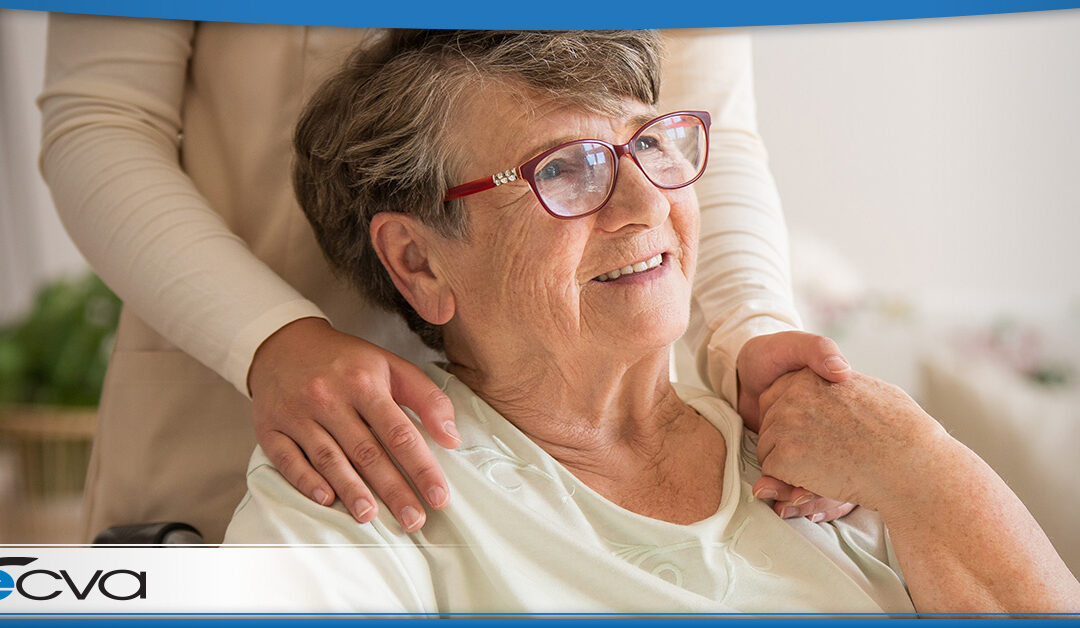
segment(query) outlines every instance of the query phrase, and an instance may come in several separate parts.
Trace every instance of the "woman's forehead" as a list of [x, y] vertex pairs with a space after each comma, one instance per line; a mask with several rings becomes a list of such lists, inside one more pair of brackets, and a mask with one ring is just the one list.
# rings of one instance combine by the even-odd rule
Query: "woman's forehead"
[[471, 146], [462, 156], [475, 167], [481, 165], [501, 170], [515, 166], [549, 148], [565, 142], [584, 138], [601, 139], [615, 143], [625, 142], [644, 123], [656, 116], [656, 108], [631, 98], [614, 99], [605, 110], [592, 111], [576, 103], [562, 102], [558, 99], [522, 94], [520, 90], [489, 89], [466, 103], [457, 119], [461, 121], [455, 133], [461, 142]]

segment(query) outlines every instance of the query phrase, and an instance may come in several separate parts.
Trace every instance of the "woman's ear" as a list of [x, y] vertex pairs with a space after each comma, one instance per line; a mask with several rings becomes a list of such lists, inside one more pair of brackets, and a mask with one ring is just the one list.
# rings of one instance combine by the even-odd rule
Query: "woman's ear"
[[380, 212], [371, 219], [370, 236], [376, 253], [398, 290], [421, 317], [431, 324], [444, 325], [453, 317], [455, 307], [453, 293], [446, 278], [431, 257], [431, 246], [436, 244], [439, 236], [412, 216], [393, 212]]

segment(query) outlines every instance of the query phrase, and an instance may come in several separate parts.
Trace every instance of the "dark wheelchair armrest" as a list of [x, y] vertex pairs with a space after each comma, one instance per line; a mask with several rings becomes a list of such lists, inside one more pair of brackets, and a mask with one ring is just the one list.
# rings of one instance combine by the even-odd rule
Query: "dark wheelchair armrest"
[[160, 545], [183, 544], [201, 544], [205, 542], [200, 532], [192, 526], [181, 522], [158, 522], [151, 523], [124, 525], [111, 527], [99, 533], [93, 540], [93, 545]]

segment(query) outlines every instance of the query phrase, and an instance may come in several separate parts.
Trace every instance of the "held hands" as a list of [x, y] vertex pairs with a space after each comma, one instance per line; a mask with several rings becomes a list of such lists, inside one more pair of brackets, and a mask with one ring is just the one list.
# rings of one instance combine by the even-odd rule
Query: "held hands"
[[249, 374], [256, 439], [269, 458], [290, 483], [318, 504], [331, 505], [336, 495], [359, 523], [373, 520], [378, 508], [371, 492], [373, 488], [407, 532], [419, 529], [425, 522], [425, 509], [405, 478], [409, 477], [431, 508], [441, 509], [450, 499], [446, 479], [416, 427], [398, 406], [402, 404], [418, 414], [427, 432], [443, 447], [456, 448], [461, 442], [454, 425], [452, 402], [417, 366], [364, 340], [336, 331], [324, 319], [306, 318], [290, 323], [273, 334], [257, 350]]
[[[739, 383], [738, 409], [748, 429], [758, 432], [762, 424], [762, 414], [759, 407], [759, 397], [784, 375], [807, 367], [829, 382], [843, 382], [852, 376], [852, 371], [835, 343], [830, 339], [813, 334], [796, 331], [788, 331], [752, 338], [744, 344], [737, 358], [737, 371]], [[788, 484], [766, 475], [753, 485], [754, 495], [759, 498], [775, 500], [773, 508], [783, 518], [804, 516], [815, 522], [830, 521], [844, 516], [854, 509], [854, 504], [821, 497], [809, 490]]]
[[843, 383], [828, 383], [808, 368], [781, 377], [761, 397], [762, 422], [758, 443], [758, 454], [764, 473], [813, 491], [880, 511], [891, 504], [886, 502], [921, 488], [910, 485], [913, 475], [954, 443], [941, 426], [899, 388], [865, 375], [855, 374]]

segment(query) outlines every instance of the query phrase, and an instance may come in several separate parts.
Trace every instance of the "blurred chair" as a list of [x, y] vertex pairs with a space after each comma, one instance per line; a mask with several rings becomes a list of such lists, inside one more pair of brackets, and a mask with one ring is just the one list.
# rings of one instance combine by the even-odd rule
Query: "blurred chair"
[[152, 523], [124, 525], [111, 527], [98, 534], [93, 541], [93, 545], [193, 545], [204, 544], [204, 540], [200, 532], [192, 526], [181, 522], [158, 522]]

